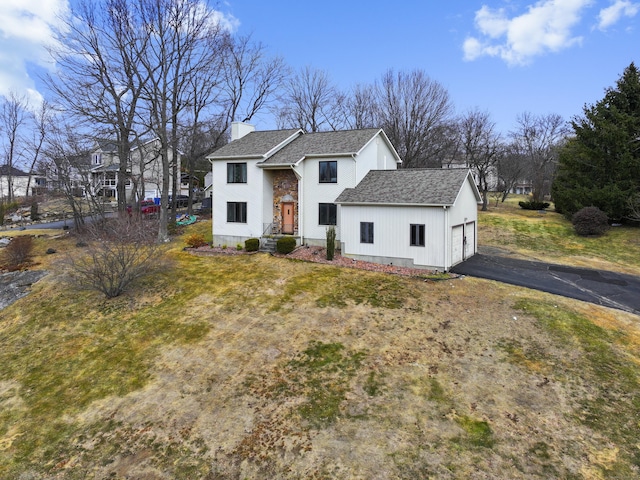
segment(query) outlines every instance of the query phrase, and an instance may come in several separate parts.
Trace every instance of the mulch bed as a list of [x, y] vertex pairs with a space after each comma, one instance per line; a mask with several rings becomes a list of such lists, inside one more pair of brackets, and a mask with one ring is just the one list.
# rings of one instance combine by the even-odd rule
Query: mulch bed
[[[364, 270], [385, 273], [407, 276], [419, 276], [421, 277], [433, 274], [433, 271], [422, 269], [380, 264], [371, 262], [362, 261], [344, 257], [336, 253], [333, 260], [330, 261], [326, 259], [326, 250], [324, 247], [310, 246], [302, 246], [297, 248], [291, 253], [286, 255], [275, 253], [271, 255], [278, 257], [294, 259], [311, 262]], [[205, 256], [212, 255], [243, 255], [257, 253], [233, 248], [222, 249], [221, 247], [213, 247], [206, 246], [198, 248], [187, 248], [186, 250], [193, 254]], [[456, 275], [449, 275], [453, 277]]]

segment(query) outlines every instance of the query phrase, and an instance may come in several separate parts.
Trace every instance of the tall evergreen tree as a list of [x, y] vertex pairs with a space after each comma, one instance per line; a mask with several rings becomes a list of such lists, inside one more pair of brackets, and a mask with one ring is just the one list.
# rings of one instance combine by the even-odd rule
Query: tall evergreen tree
[[607, 89], [604, 98], [594, 105], [583, 107], [584, 116], [573, 119], [572, 125], [575, 135], [560, 152], [558, 173], [552, 189], [553, 198], [558, 210], [569, 216], [585, 206], [596, 206], [605, 212], [611, 220], [618, 221], [628, 218], [631, 213], [630, 199], [635, 198], [640, 191], [640, 72], [632, 62], [624, 71], [614, 88]]

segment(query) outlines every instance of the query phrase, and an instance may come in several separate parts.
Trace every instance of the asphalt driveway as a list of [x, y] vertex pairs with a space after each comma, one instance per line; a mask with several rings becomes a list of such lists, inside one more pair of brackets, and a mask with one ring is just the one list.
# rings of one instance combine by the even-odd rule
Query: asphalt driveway
[[581, 268], [516, 259], [497, 255], [477, 254], [451, 269], [453, 273], [488, 279], [538, 290], [622, 310], [640, 315], [640, 277], [606, 271]]

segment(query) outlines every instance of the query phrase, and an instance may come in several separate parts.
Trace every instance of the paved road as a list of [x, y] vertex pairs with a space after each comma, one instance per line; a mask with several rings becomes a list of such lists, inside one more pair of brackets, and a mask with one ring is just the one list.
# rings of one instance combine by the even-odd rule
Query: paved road
[[614, 308], [640, 315], [640, 277], [611, 272], [521, 260], [495, 255], [477, 254], [450, 270], [455, 273], [493, 280], [543, 291]]

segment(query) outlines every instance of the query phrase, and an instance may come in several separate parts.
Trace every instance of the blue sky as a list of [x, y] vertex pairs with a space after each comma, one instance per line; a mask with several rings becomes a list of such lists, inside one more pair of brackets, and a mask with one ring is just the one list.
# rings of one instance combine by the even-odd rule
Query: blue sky
[[[477, 107], [490, 112], [499, 129], [505, 133], [514, 127], [516, 116], [526, 111], [536, 114], [558, 113], [568, 120], [581, 112], [584, 104], [591, 104], [602, 98], [605, 88], [613, 86], [625, 67], [633, 61], [640, 64], [640, 1], [624, 0], [508, 0], [396, 1], [325, 0], [321, 2], [246, 0], [228, 0], [216, 6], [240, 34], [249, 34], [266, 45], [270, 54], [282, 56], [292, 68], [309, 66], [327, 71], [334, 82], [345, 91], [357, 83], [372, 83], [388, 69], [403, 70], [420, 69], [447, 88], [458, 113]], [[68, 0], [0, 0], [0, 94], [6, 94], [10, 89], [28, 91], [36, 99], [41, 88], [34, 74], [39, 68], [47, 68], [43, 45], [49, 41], [48, 27], [56, 22], [56, 14], [68, 9]], [[258, 129], [274, 127], [267, 117], [257, 122]]]

